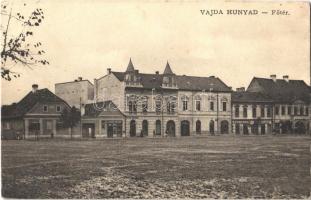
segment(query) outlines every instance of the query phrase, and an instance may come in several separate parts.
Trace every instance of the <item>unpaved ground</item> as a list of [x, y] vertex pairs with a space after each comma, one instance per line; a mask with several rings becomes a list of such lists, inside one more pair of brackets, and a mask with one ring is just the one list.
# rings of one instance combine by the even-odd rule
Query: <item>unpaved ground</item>
[[310, 194], [311, 179], [310, 174], [310, 137], [274, 137], [270, 136], [262, 137], [229, 137], [213, 136], [209, 137], [198, 137], [151, 139], [141, 138], [116, 140], [72, 141], [68, 140], [16, 141], [2, 141], [2, 193], [3, 197], [24, 198], [188, 198], [307, 198]]

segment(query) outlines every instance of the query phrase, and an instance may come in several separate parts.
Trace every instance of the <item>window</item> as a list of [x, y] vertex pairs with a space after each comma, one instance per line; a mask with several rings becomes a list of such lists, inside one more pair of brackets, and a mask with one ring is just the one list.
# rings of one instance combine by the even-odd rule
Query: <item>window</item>
[[279, 115], [279, 106], [276, 106], [275, 109], [275, 115]]
[[196, 101], [196, 110], [199, 111], [201, 110], [201, 101]]
[[243, 109], [243, 117], [246, 118], [247, 118], [247, 106], [244, 106]]
[[175, 103], [173, 102], [168, 102], [167, 105], [167, 112], [170, 113], [174, 113], [175, 109]]
[[60, 130], [64, 128], [63, 122], [59, 121], [57, 121], [56, 126], [56, 130]]
[[257, 114], [256, 110], [257, 112], [256, 107], [257, 106], [253, 106], [252, 110], [252, 114], [253, 118], [256, 118]]
[[40, 129], [40, 124], [39, 120], [30, 120], [29, 123], [29, 130], [30, 132], [35, 131], [39, 131]]
[[294, 110], [294, 115], [297, 115], [298, 111], [298, 109], [295, 105]]
[[292, 108], [290, 104], [288, 107], [288, 115], [291, 115], [292, 113]]
[[227, 102], [223, 102], [222, 104], [223, 106], [223, 111], [227, 111]]
[[198, 120], [196, 122], [196, 133], [201, 133], [201, 122], [202, 121]]
[[61, 106], [56, 106], [56, 112], [61, 112]]
[[46, 105], [43, 106], [43, 111], [46, 112], [48, 112], [48, 106]]
[[5, 130], [9, 130], [10, 128], [10, 123], [8, 122], [4, 122], [3, 127]]
[[46, 121], [46, 129], [48, 130], [52, 130], [52, 126], [53, 124], [52, 123], [54, 122], [50, 121]]
[[302, 105], [300, 108], [300, 115], [303, 115], [304, 113], [304, 109]]
[[267, 110], [267, 117], [271, 117], [271, 107], [268, 107]]
[[305, 109], [305, 115], [309, 116], [307, 115], [309, 115], [309, 111], [307, 106]]
[[146, 113], [148, 109], [148, 102], [147, 101], [143, 101], [142, 106], [142, 112]]
[[281, 109], [281, 114], [284, 115], [285, 115], [285, 106], [282, 106]]
[[240, 124], [236, 123], [238, 124], [235, 124], [235, 132], [236, 134], [240, 134]]
[[157, 107], [155, 109], [157, 114], [159, 114], [161, 111], [161, 101], [156, 101], [155, 103], [157, 104], [155, 106]]
[[187, 100], [183, 100], [183, 111], [185, 111], [189, 108], [187, 108], [188, 101]]
[[235, 108], [235, 117], [239, 117], [239, 105], [236, 105]]
[[261, 117], [265, 117], [265, 109], [263, 105], [261, 108]]
[[210, 102], [210, 110], [213, 111], [214, 111], [214, 102]]
[[106, 128], [106, 121], [102, 120], [101, 123], [101, 128], [104, 129]]
[[129, 101], [128, 105], [129, 109], [129, 111], [130, 113], [135, 112], [137, 112], [137, 106], [135, 101]]

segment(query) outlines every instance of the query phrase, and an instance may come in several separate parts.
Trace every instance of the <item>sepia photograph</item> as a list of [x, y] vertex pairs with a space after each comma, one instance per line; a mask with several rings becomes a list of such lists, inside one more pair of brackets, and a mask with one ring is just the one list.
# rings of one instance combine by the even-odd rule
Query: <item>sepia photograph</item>
[[310, 1], [260, 0], [76, 0], [1, 0], [1, 197], [5, 199], [307, 199], [311, 198], [311, 104]]

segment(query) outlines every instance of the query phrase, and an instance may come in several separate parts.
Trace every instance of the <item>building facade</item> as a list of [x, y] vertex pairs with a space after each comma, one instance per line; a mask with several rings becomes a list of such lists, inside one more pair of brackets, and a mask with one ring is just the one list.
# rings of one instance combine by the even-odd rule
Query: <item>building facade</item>
[[304, 134], [309, 133], [310, 129], [310, 111], [311, 107], [310, 90], [308, 85], [304, 81], [300, 80], [290, 80], [287, 75], [283, 76], [283, 79], [277, 79], [275, 74], [268, 78], [259, 78], [255, 77], [253, 79], [248, 87], [247, 91], [250, 92], [260, 93], [269, 97], [272, 102], [271, 106], [272, 110], [271, 115], [272, 131], [276, 133], [291, 133]]
[[272, 99], [268, 96], [264, 94], [256, 92], [247, 92], [244, 88], [240, 88], [240, 89], [232, 94], [232, 129], [233, 133], [239, 135], [239, 134], [246, 135], [254, 134], [257, 135], [263, 135], [271, 133], [272, 129], [272, 117], [273, 103]]
[[80, 109], [81, 105], [84, 105], [93, 102], [94, 96], [94, 88], [93, 84], [89, 81], [87, 80], [83, 80], [82, 77], [77, 77], [79, 78], [71, 82], [60, 83], [56, 83], [55, 86], [55, 94], [67, 102], [71, 107], [75, 106], [76, 108]]
[[[70, 109], [70, 106], [62, 99], [57, 96], [47, 89], [38, 89], [38, 85], [34, 84], [32, 87], [32, 91], [30, 92], [22, 99], [17, 103], [11, 104], [13, 105], [2, 106], [1, 118], [2, 130], [2, 136], [8, 138], [12, 139], [16, 136], [20, 138], [47, 137], [69, 137], [72, 129], [64, 128], [62, 123], [60, 119], [61, 113], [64, 109]], [[75, 134], [77, 131], [72, 130]]]
[[[185, 136], [203, 134], [227, 134], [231, 133], [231, 94], [232, 90], [218, 78], [212, 76], [206, 77], [181, 76], [174, 74], [168, 62], [166, 65], [163, 73], [146, 74], [142, 73], [135, 69], [131, 59], [125, 72], [115, 72], [107, 68], [107, 74], [99, 79], [95, 79], [94, 86], [95, 89], [94, 94], [96, 102], [104, 102], [111, 101], [118, 109], [124, 117], [122, 124], [122, 136], [127, 137], [146, 136], [144, 137]], [[102, 135], [99, 128], [94, 135]]]

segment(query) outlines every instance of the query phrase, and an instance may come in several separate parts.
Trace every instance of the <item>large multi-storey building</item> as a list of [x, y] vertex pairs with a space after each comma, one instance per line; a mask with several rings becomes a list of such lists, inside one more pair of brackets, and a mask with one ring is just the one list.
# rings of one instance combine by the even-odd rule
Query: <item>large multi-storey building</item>
[[304, 134], [310, 132], [310, 124], [311, 122], [310, 117], [311, 107], [310, 88], [303, 80], [289, 80], [289, 76], [283, 76], [283, 79], [276, 79], [276, 75], [271, 75], [271, 78], [253, 78], [253, 79], [248, 87], [247, 91], [238, 91], [233, 93], [232, 100], [232, 111], [233, 109], [232, 117], [233, 131], [236, 133], [251, 134], [249, 133], [258, 134], [262, 134], [274, 132], [275, 133], [300, 133]]
[[[103, 137], [116, 135], [129, 137], [140, 136], [140, 135], [149, 137], [160, 136], [186, 136], [196, 134], [227, 134], [231, 132], [231, 94], [232, 90], [223, 82], [220, 79], [213, 76], [207, 77], [198, 77], [182, 75], [176, 75], [172, 70], [168, 61], [162, 74], [158, 72], [151, 74], [141, 73], [135, 69], [131, 59], [125, 72], [115, 72], [108, 68], [106, 75], [94, 81], [94, 92], [96, 103], [86, 105], [82, 122], [84, 132], [94, 133], [94, 136], [98, 136]], [[118, 112], [110, 112], [109, 104], [114, 108], [117, 108]], [[115, 120], [117, 113], [119, 113], [119, 120]], [[101, 115], [101, 110], [108, 113]], [[97, 113], [96, 118], [94, 114]]]

